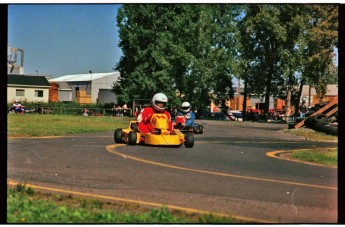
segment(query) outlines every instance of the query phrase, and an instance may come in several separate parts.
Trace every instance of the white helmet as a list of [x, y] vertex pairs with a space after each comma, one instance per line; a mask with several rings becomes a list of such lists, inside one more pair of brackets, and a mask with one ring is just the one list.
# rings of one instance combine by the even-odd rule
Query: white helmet
[[188, 102], [183, 102], [182, 105], [182, 111], [186, 113], [190, 111], [190, 103]]
[[[168, 99], [166, 95], [162, 93], [158, 93], [154, 95], [152, 99], [152, 105], [155, 110], [160, 112], [165, 110], [165, 107], [168, 101]], [[161, 107], [156, 104], [161, 103], [164, 105]]]

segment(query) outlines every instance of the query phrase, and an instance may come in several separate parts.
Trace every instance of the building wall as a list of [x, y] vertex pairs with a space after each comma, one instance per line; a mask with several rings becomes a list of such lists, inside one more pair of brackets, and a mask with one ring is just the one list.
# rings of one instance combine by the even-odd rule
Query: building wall
[[[101, 94], [103, 94], [103, 90], [101, 93], [100, 89], [111, 90], [114, 82], [116, 81], [116, 74], [114, 73], [113, 75], [105, 77], [92, 81], [92, 88], [91, 99], [93, 103], [102, 102], [108, 100], [108, 96], [111, 96], [110, 92], [107, 96], [106, 96], [100, 98], [98, 95]], [[110, 101], [114, 103], [115, 103], [115, 95], [113, 92], [113, 99]]]
[[[49, 87], [32, 87], [19, 86], [15, 87], [8, 87], [7, 90], [7, 101], [11, 103], [15, 101], [17, 99], [22, 101], [33, 102], [39, 102], [48, 103], [49, 99]], [[42, 90], [43, 92], [43, 97], [35, 97], [35, 91], [37, 90]], [[17, 89], [24, 90], [24, 96], [16, 96], [16, 91]]]
[[98, 99], [97, 103], [101, 104], [110, 103], [116, 103], [116, 99], [115, 94], [111, 89], [100, 89], [98, 95]]
[[58, 90], [58, 83], [53, 82], [49, 83], [51, 84], [51, 86], [49, 90], [49, 102], [57, 102], [59, 101]]
[[70, 90], [59, 90], [58, 95], [58, 100], [61, 102], [72, 102], [72, 91]]

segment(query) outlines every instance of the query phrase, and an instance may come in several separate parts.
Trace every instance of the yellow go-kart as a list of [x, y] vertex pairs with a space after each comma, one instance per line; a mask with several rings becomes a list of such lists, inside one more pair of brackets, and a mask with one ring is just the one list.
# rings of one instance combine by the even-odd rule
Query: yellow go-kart
[[128, 128], [123, 129], [119, 128], [115, 130], [114, 135], [114, 141], [117, 143], [125, 143], [129, 145], [142, 144], [154, 146], [166, 146], [179, 147], [184, 143], [185, 147], [192, 148], [194, 145], [194, 137], [192, 133], [188, 133], [184, 134], [178, 129], [173, 129], [173, 131], [169, 131], [168, 119], [165, 114], [154, 114], [151, 119], [151, 125], [155, 128], [157, 132], [149, 134], [138, 132], [138, 121], [130, 121]]

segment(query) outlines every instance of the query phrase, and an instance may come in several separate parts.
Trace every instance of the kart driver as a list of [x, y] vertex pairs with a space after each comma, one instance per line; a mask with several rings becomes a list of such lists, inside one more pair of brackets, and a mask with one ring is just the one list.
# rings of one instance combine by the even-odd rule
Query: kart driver
[[167, 106], [168, 99], [166, 95], [162, 93], [158, 93], [153, 96], [151, 103], [151, 105], [152, 106], [143, 108], [138, 116], [137, 120], [138, 122], [138, 130], [142, 133], [156, 133], [157, 131], [152, 125], [150, 121], [153, 114], [163, 114], [167, 115], [168, 119], [169, 131], [173, 131], [173, 125], [171, 120], [171, 116], [169, 112], [165, 110], [166, 104]]
[[186, 120], [185, 124], [182, 126], [192, 126], [194, 125], [195, 115], [191, 110], [190, 107], [190, 103], [188, 102], [183, 102], [182, 104], [181, 111], [179, 112], [177, 116], [184, 116]]

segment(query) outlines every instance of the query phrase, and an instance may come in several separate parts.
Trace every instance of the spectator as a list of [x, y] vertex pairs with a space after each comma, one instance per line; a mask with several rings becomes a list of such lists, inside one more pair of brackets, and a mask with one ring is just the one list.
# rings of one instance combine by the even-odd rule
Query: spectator
[[299, 107], [300, 118], [305, 118], [306, 113], [307, 111], [307, 107], [305, 101], [303, 101], [301, 105]]
[[116, 117], [117, 115], [117, 109], [116, 105], [113, 105], [112, 112], [113, 110], [113, 116]]
[[129, 115], [129, 111], [126, 103], [122, 106], [123, 112], [123, 116], [128, 116]]
[[12, 107], [13, 110], [18, 113], [24, 113], [24, 106], [22, 106], [19, 100], [15, 100], [15, 102]]
[[173, 106], [171, 111], [171, 115], [172, 119], [175, 119], [178, 113], [177, 107], [175, 106]]
[[134, 117], [137, 117], [139, 113], [139, 109], [138, 106], [136, 106], [134, 112]]
[[123, 117], [123, 108], [120, 106], [117, 107], [118, 117]]
[[173, 132], [173, 127], [171, 119], [171, 116], [169, 112], [165, 110], [166, 104], [167, 106], [168, 99], [166, 95], [162, 93], [158, 93], [153, 96], [153, 97], [151, 101], [151, 106], [143, 108], [142, 110], [138, 116], [137, 121], [138, 119], [138, 130], [143, 133], [156, 133], [157, 131], [152, 125], [150, 121], [153, 114], [164, 114], [167, 116], [168, 120], [169, 130]]
[[88, 116], [88, 114], [89, 110], [87, 108], [83, 108], [82, 112], [83, 116]]

